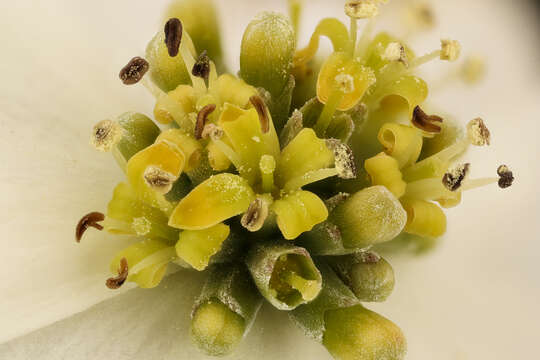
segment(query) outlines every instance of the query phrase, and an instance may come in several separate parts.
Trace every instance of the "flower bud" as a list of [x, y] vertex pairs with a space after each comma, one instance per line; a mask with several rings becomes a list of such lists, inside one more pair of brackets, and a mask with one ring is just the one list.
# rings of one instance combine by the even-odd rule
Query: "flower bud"
[[304, 331], [306, 335], [323, 344], [335, 359], [358, 360], [403, 360], [406, 350], [406, 342], [403, 334], [397, 326], [385, 318], [364, 308], [350, 290], [326, 264], [318, 264], [324, 279], [323, 288], [316, 299], [291, 311], [291, 319]]
[[226, 265], [216, 265], [211, 268], [210, 274], [196, 303], [193, 312], [190, 333], [195, 344], [208, 355], [215, 356], [222, 356], [231, 353], [248, 331], [263, 301], [253, 283], [245, 266], [228, 264]]
[[[152, 80], [161, 90], [168, 92], [176, 89], [178, 85], [185, 84], [190, 84], [190, 77], [182, 56], [170, 57], [167, 46], [165, 42], [165, 33], [160, 30], [149, 43], [146, 49], [146, 58], [149, 64], [150, 69], [149, 72]], [[190, 49], [193, 55], [195, 54], [195, 48]], [[188, 44], [192, 44], [190, 41]]]
[[378, 314], [367, 309], [360, 305], [350, 307], [327, 311], [325, 315], [325, 324], [326, 328], [324, 333], [323, 344], [335, 359], [352, 360], [377, 360], [381, 359], [392, 360], [399, 360], [404, 359], [406, 352], [406, 341], [403, 333], [394, 323]]
[[342, 237], [344, 246], [348, 248], [361, 249], [371, 245], [391, 240], [397, 236], [401, 232], [405, 225], [407, 220], [407, 214], [399, 202], [393, 194], [383, 186], [375, 186], [361, 190], [353, 195], [337, 207], [331, 214], [329, 220], [338, 226]]
[[380, 256], [373, 252], [361, 252], [349, 255], [328, 258], [328, 262], [341, 279], [353, 292], [360, 301], [365, 302], [382, 302], [386, 300], [393, 290], [395, 281], [394, 272], [390, 264]]
[[[289, 91], [285, 91], [291, 79], [291, 71], [295, 47], [295, 35], [294, 30], [289, 20], [281, 14], [265, 12], [255, 18], [247, 27], [242, 41], [240, 61], [240, 73], [242, 78], [252, 86], [263, 88], [271, 94], [272, 103], [270, 109], [278, 128], [282, 127], [286, 120], [289, 109], [282, 109], [282, 105], [290, 105], [292, 94], [292, 86]], [[282, 95], [288, 97], [288, 99], [282, 99]]]
[[216, 9], [213, 0], [176, 0], [171, 3], [166, 11], [165, 18], [177, 18], [181, 20], [184, 30], [190, 34], [198, 54], [206, 50], [208, 56], [216, 65], [219, 71], [223, 70], [224, 66], [219, 22]]
[[316, 298], [321, 288], [322, 280], [319, 272], [308, 252], [304, 249], [285, 242], [263, 242], [259, 241], [248, 253], [246, 262], [254, 280], [260, 292], [272, 305], [281, 310], [291, 310]]

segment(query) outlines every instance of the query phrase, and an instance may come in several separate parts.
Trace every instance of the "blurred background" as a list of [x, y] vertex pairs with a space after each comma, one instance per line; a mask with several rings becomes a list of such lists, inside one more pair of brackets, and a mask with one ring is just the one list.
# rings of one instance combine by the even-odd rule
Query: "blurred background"
[[[91, 128], [95, 122], [131, 110], [152, 114], [153, 101], [142, 86], [124, 87], [118, 79], [118, 70], [133, 56], [143, 54], [147, 42], [159, 28], [166, 1], [55, 0], [44, 2], [21, 0], [1, 3], [0, 28], [2, 82], [0, 86], [0, 146], [1, 180], [0, 235], [0, 358], [21, 359], [206, 359], [190, 345], [187, 333], [191, 306], [202, 285], [203, 275], [182, 271], [167, 278], [158, 291], [128, 290], [113, 292], [103, 286], [111, 254], [124, 247], [127, 241], [91, 231], [80, 246], [73, 241], [73, 229], [81, 214], [105, 208], [113, 188], [122, 176], [112, 158], [96, 152], [87, 144]], [[437, 25], [431, 31], [411, 36], [410, 44], [419, 55], [439, 47], [439, 38], [460, 39], [464, 55], [481, 55], [487, 60], [487, 75], [481, 83], [472, 87], [455, 80], [439, 86], [454, 66], [434, 61], [422, 70], [429, 83], [436, 84], [428, 102], [464, 122], [479, 116], [486, 120], [494, 137], [490, 149], [473, 149], [467, 157], [474, 165], [474, 176], [491, 175], [498, 164], [509, 163], [517, 178], [514, 187], [500, 192], [492, 186], [467, 193], [461, 206], [448, 212], [448, 233], [433, 252], [420, 256], [401, 254], [388, 257], [396, 273], [396, 289], [386, 303], [367, 306], [396, 322], [405, 331], [409, 346], [408, 359], [466, 360], [481, 359], [536, 358], [540, 319], [540, 287], [538, 262], [540, 250], [539, 142], [540, 82], [540, 7], [537, 1], [463, 0], [432, 0]], [[330, 359], [323, 347], [310, 341], [289, 323], [287, 316], [265, 305], [254, 327], [232, 359]], [[243, 30], [252, 17], [262, 10], [286, 11], [286, 1], [240, 0], [215, 0], [220, 9], [225, 51], [230, 69], [238, 70], [238, 56]], [[305, 45], [319, 19], [332, 15], [345, 20], [341, 1], [307, 0], [299, 46]], [[377, 30], [386, 29], [398, 35], [407, 33], [406, 9], [412, 2], [395, 0], [384, 6]]]

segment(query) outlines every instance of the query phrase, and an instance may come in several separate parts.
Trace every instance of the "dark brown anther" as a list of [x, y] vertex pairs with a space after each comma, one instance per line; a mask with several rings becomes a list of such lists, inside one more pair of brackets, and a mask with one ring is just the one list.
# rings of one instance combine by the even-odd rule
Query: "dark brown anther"
[[170, 173], [165, 171], [158, 167], [154, 166], [150, 166], [146, 168], [143, 177], [147, 185], [156, 191], [160, 193], [165, 194], [169, 192], [172, 188], [174, 183], [177, 179], [177, 177]]
[[479, 146], [483, 146], [490, 145], [491, 135], [489, 130], [481, 118], [476, 118], [468, 123], [467, 127], [468, 135], [472, 145]]
[[499, 187], [503, 189], [510, 187], [513, 183], [515, 179], [513, 175], [513, 173], [506, 165], [502, 165], [497, 169], [497, 173], [500, 177], [498, 183]]
[[250, 98], [250, 102], [256, 110], [258, 114], [261, 125], [261, 129], [263, 133], [265, 133], [269, 132], [270, 128], [270, 123], [268, 115], [266, 106], [263, 100], [260, 96], [256, 95], [255, 95], [251, 97]]
[[433, 133], [441, 133], [441, 127], [434, 123], [442, 123], [444, 119], [436, 115], [428, 115], [418, 106], [416, 106], [413, 112], [412, 120], [412, 124], [416, 127], [426, 132]]
[[172, 18], [167, 21], [164, 28], [165, 36], [165, 43], [167, 47], [169, 56], [174, 57], [178, 55], [183, 33], [183, 29], [181, 21], [177, 18]]
[[198, 140], [202, 139], [203, 132], [207, 119], [207, 118], [211, 113], [215, 111], [217, 105], [213, 104], [209, 104], [202, 108], [199, 112], [197, 118], [195, 129], [195, 138]]
[[78, 224], [76, 228], [76, 241], [79, 243], [83, 235], [88, 228], [89, 227], [93, 227], [99, 230], [103, 230], [103, 225], [97, 224], [105, 219], [105, 214], [98, 212], [92, 212], [82, 217]]
[[117, 289], [121, 287], [125, 282], [129, 274], [129, 270], [128, 263], [126, 258], [122, 258], [120, 261], [120, 266], [118, 270], [118, 276], [109, 278], [106, 282], [106, 286], [110, 289]]
[[106, 138], [109, 133], [110, 133], [110, 129], [104, 128], [105, 127], [100, 127], [95, 130], [95, 138], [97, 141], [101, 141]]
[[461, 186], [464, 180], [468, 174], [470, 168], [470, 164], [466, 163], [458, 166], [451, 170], [443, 176], [443, 180], [442, 181], [445, 187], [449, 190], [453, 192], [458, 190]]
[[210, 72], [210, 59], [207, 55], [207, 51], [205, 49], [199, 56], [193, 67], [192, 71], [192, 75], [202, 78], [206, 81], [208, 81], [209, 76]]
[[252, 232], [255, 232], [261, 229], [264, 223], [268, 216], [268, 205], [264, 202], [261, 199], [257, 198], [249, 205], [248, 209], [241, 219], [241, 223], [243, 227]]
[[127, 65], [122, 68], [119, 74], [120, 78], [125, 85], [132, 85], [138, 83], [143, 77], [149, 69], [149, 63], [144, 59], [140, 57], [133, 57]]

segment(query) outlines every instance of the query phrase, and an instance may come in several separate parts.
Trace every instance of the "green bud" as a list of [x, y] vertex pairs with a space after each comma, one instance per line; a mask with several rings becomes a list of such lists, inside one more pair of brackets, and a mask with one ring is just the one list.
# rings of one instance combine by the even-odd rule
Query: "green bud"
[[393, 290], [395, 281], [393, 269], [389, 263], [375, 253], [371, 252], [361, 252], [349, 255], [334, 257], [329, 257], [328, 261], [330, 265], [346, 285], [351, 289], [358, 299], [364, 302], [381, 302], [386, 300]]
[[190, 332], [193, 341], [205, 353], [212, 356], [222, 356], [231, 353], [248, 331], [260, 307], [262, 300], [247, 271], [242, 264], [230, 264], [228, 265], [216, 265], [211, 268], [210, 275], [194, 308]]
[[210, 300], [200, 306], [194, 314], [191, 325], [191, 335], [194, 342], [199, 348], [203, 352], [211, 356], [223, 356], [231, 353], [240, 342], [243, 336], [245, 329], [245, 323], [241, 316], [231, 310], [221, 302], [217, 300]]
[[262, 295], [273, 305], [280, 310], [291, 310], [302, 304], [308, 303], [318, 296], [322, 281], [320, 274], [309, 254], [305, 249], [293, 245], [287, 242], [266, 242], [258, 241], [248, 253], [246, 262], [253, 278]]
[[407, 221], [407, 214], [398, 200], [392, 193], [382, 186], [375, 186], [361, 190], [336, 207], [330, 216], [329, 220], [338, 226], [342, 237], [344, 246], [350, 249], [362, 249], [375, 244], [390, 241], [401, 233]]
[[271, 104], [268, 104], [277, 129], [281, 129], [288, 115], [294, 84], [294, 79], [291, 75], [292, 63], [296, 45], [294, 30], [289, 20], [281, 14], [265, 12], [257, 16], [248, 26], [243, 36], [240, 60], [240, 73], [242, 78], [252, 86], [263, 88], [271, 94]]
[[398, 199], [384, 186], [374, 186], [364, 189], [351, 196], [344, 194], [339, 194], [335, 197], [340, 199], [333, 205], [328, 220], [315, 226], [312, 231], [304, 234], [296, 243], [309, 250], [312, 255], [339, 255], [352, 254], [375, 244], [390, 241], [401, 233], [407, 221], [407, 215]]
[[[154, 83], [163, 91], [168, 92], [176, 89], [178, 85], [185, 84], [191, 84], [190, 76], [187, 69], [182, 56], [178, 55], [174, 57], [170, 57], [165, 41], [165, 34], [163, 30], [160, 30], [148, 44], [146, 50], [146, 59], [150, 66], [150, 75]], [[193, 47], [191, 51], [195, 57], [195, 50]]]
[[361, 304], [356, 306], [327, 311], [325, 315], [325, 324], [326, 328], [324, 333], [323, 344], [335, 359], [350, 360], [397, 360], [404, 359], [406, 352], [406, 340], [401, 330], [391, 321], [365, 308]]
[[127, 162], [136, 153], [153, 144], [160, 133], [159, 127], [149, 118], [143, 114], [131, 112], [128, 112], [121, 115], [115, 120], [104, 120], [95, 125], [92, 133], [91, 144], [97, 149], [101, 151], [111, 151], [117, 162], [122, 169], [125, 169]]
[[379, 252], [386, 254], [398, 254], [408, 253], [414, 255], [423, 255], [432, 251], [440, 244], [442, 238], [429, 238], [404, 232], [390, 242], [389, 242], [376, 245], [374, 249]]
[[219, 72], [224, 72], [223, 57], [219, 21], [213, 0], [176, 0], [170, 4], [165, 14], [165, 21], [171, 18], [177, 18], [181, 20], [184, 30], [190, 34], [198, 54], [206, 50], [209, 57], [216, 65]]
[[400, 329], [390, 321], [379, 315], [364, 308], [348, 287], [342, 282], [329, 266], [322, 263], [318, 265], [323, 277], [323, 287], [318, 297], [313, 301], [291, 311], [290, 316], [294, 323], [302, 329], [306, 335], [323, 344], [335, 359], [358, 360], [396, 360], [403, 359], [406, 349], [405, 339]]

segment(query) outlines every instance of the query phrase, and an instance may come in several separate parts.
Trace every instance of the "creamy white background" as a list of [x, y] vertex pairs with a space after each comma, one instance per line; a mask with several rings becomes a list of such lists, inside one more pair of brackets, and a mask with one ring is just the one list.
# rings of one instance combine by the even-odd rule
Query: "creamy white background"
[[[87, 143], [90, 130], [94, 122], [131, 110], [151, 114], [152, 99], [141, 86], [124, 87], [117, 78], [118, 69], [133, 55], [142, 54], [147, 40], [157, 31], [164, 1], [93, 0], [1, 1], [0, 21], [1, 70], [0, 99], [0, 343], [0, 359], [205, 359], [189, 343], [187, 335], [189, 309], [204, 277], [184, 271], [169, 277], [158, 291], [133, 290], [90, 308], [103, 300], [119, 294], [103, 287], [111, 255], [129, 241], [90, 230], [81, 245], [74, 243], [73, 228], [81, 214], [94, 210], [104, 210], [113, 188], [123, 176], [110, 157], [93, 151]], [[467, 193], [461, 206], [448, 212], [449, 230], [445, 240], [435, 253], [422, 258], [396, 257], [391, 259], [398, 279], [395, 291], [387, 303], [369, 306], [398, 323], [407, 335], [410, 359], [536, 359], [540, 329], [540, 287], [538, 263], [540, 220], [538, 146], [540, 98], [540, 27], [526, 1], [478, 0], [435, 1], [439, 24], [438, 29], [413, 41], [418, 54], [436, 48], [440, 37], [460, 38], [465, 52], [489, 55], [489, 75], [482, 85], [470, 88], [456, 84], [432, 95], [432, 101], [464, 122], [479, 115], [489, 123], [494, 142], [490, 149], [475, 149], [467, 156], [473, 163], [475, 176], [490, 175], [499, 163], [510, 163], [517, 177], [515, 187], [502, 192], [493, 187]], [[329, 359], [323, 347], [308, 340], [289, 324], [286, 315], [267, 306], [239, 351], [231, 359]], [[241, 35], [250, 18], [262, 10], [284, 10], [284, 1], [219, 1], [228, 59], [232, 69], [236, 69]], [[310, 1], [303, 27], [303, 45], [319, 18], [330, 15], [342, 17], [341, 1]], [[395, 16], [401, 5], [396, 1], [385, 9], [380, 26], [402, 31]], [[427, 79], [434, 79], [449, 66], [437, 62], [426, 67]]]

